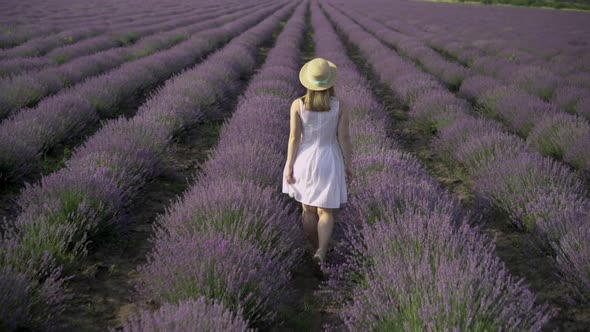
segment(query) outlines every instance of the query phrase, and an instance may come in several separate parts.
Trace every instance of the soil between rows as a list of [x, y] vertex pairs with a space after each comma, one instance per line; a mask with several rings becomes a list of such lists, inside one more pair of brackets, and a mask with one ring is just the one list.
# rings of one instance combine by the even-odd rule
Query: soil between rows
[[[335, 327], [338, 330], [343, 330], [343, 321], [338, 317], [339, 308], [323, 306], [321, 300], [314, 293], [319, 287], [322, 278], [319, 268], [315, 267], [310, 254], [306, 253], [304, 260], [293, 274], [293, 278], [290, 286], [294, 292], [294, 298], [287, 303], [287, 307], [280, 309], [281, 321], [268, 330], [275, 332], [307, 331], [314, 332], [324, 331], [324, 325], [328, 324]], [[316, 57], [313, 39], [313, 28], [311, 22], [310, 6], [308, 4], [306, 16], [306, 29], [303, 43], [300, 55], [300, 66]], [[301, 223], [302, 205], [292, 199], [291, 209], [297, 211]], [[338, 213], [335, 216], [335, 227], [338, 227], [337, 223]], [[331, 243], [329, 248], [334, 247]]]

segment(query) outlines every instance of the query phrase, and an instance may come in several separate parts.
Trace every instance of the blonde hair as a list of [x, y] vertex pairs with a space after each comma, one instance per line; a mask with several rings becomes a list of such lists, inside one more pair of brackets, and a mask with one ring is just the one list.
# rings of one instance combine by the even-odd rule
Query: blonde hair
[[334, 86], [322, 91], [315, 91], [307, 89], [306, 95], [301, 99], [303, 100], [305, 109], [311, 111], [320, 112], [324, 112], [329, 111], [331, 107], [330, 103], [331, 97], [335, 95]]

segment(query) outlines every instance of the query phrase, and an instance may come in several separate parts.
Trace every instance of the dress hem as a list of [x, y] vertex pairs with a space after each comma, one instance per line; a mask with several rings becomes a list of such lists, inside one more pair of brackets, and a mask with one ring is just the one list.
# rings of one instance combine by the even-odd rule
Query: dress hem
[[342, 205], [347, 204], [348, 204], [348, 201], [342, 202], [341, 202], [339, 206], [335, 207], [331, 206], [326, 206], [314, 205], [314, 203], [309, 202], [309, 203], [302, 200], [301, 197], [295, 197], [298, 196], [293, 193], [283, 192], [283, 193], [288, 195], [292, 198], [293, 198], [299, 202], [308, 205], [323, 208], [333, 208], [331, 209], [338, 208], [342, 208]]

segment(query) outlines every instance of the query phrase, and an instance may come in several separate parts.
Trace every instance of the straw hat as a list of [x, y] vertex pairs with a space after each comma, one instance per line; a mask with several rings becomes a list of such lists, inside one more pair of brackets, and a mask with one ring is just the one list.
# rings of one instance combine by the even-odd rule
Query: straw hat
[[321, 58], [316, 58], [304, 64], [300, 71], [299, 77], [303, 86], [311, 90], [318, 91], [323, 91], [333, 86], [337, 77], [337, 67], [331, 62]]

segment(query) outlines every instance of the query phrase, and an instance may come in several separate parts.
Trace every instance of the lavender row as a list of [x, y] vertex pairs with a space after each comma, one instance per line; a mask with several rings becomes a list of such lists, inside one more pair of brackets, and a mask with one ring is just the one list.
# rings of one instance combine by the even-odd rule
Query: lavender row
[[395, 55], [391, 50], [338, 11], [333, 10], [330, 15], [352, 42], [358, 46], [373, 68], [381, 69], [375, 74], [405, 103], [410, 106], [410, 116], [430, 133], [432, 128], [439, 131], [433, 143], [434, 151], [445, 158], [460, 164], [466, 170], [474, 184], [474, 191], [482, 198], [508, 213], [512, 222], [518, 227], [525, 228], [540, 238], [552, 250], [556, 270], [562, 273], [564, 283], [570, 286], [577, 296], [586, 297], [590, 294], [590, 281], [587, 272], [590, 267], [590, 233], [587, 226], [590, 221], [589, 200], [582, 181], [564, 165], [536, 153], [519, 137], [503, 131], [495, 121], [473, 118], [469, 104], [450, 93], [435, 80]]
[[[472, 42], [453, 42], [442, 36], [429, 36], [425, 41], [432, 47], [454, 58], [465, 65], [479, 71], [484, 71], [491, 66], [503, 66], [504, 71], [496, 73], [508, 82], [514, 82], [545, 99], [552, 99], [556, 94], [552, 93], [552, 88], [559, 85], [579, 85], [590, 87], [588, 80], [577, 80], [582, 72], [587, 74], [590, 70], [590, 64], [582, 58], [587, 55], [587, 51], [581, 54], [567, 53], [539, 57], [521, 50], [504, 45], [491, 43], [490, 45], [479, 46]], [[538, 78], [548, 82], [547, 89], [543, 90], [532, 89], [524, 84], [527, 74], [531, 79]], [[515, 71], [511, 73], [507, 71], [511, 69]], [[427, 37], [421, 34], [422, 38]]]
[[[590, 124], [584, 119], [577, 116], [561, 112], [554, 106], [511, 86], [506, 86], [491, 78], [482, 76], [470, 77], [460, 84], [465, 77], [465, 72], [460, 72], [457, 67], [450, 66], [431, 50], [425, 47], [418, 41], [405, 41], [410, 39], [371, 20], [362, 17], [355, 20], [381, 39], [401, 50], [408, 56], [419, 61], [422, 65], [439, 77], [443, 76], [452, 80], [455, 87], [461, 86], [461, 92], [463, 96], [476, 102], [482, 114], [501, 121], [512, 131], [527, 139], [528, 143], [543, 155], [550, 156], [568, 163], [581, 170], [590, 171], [590, 152], [586, 152], [583, 147], [590, 144]], [[537, 84], [541, 90], [543, 83]], [[451, 81], [443, 79], [447, 84]]]
[[447, 61], [435, 52], [427, 47], [420, 41], [416, 38], [409, 37], [382, 24], [365, 16], [359, 15], [351, 15], [350, 9], [342, 8], [337, 9], [375, 36], [383, 42], [394, 47], [399, 52], [420, 64], [423, 68], [451, 87], [458, 88], [469, 73], [467, 69], [458, 64]]
[[543, 105], [541, 100], [550, 100], [552, 105], [544, 105], [545, 109], [557, 108], [590, 119], [590, 80], [588, 79], [590, 71], [590, 64], [579, 61], [586, 58], [585, 54], [561, 54], [554, 56], [548, 61], [544, 60], [521, 51], [496, 45], [494, 47], [486, 46], [483, 51], [474, 53], [467, 48], [468, 54], [467, 59], [458, 52], [455, 44], [446, 41], [440, 36], [427, 38], [426, 42], [435, 49], [458, 59], [462, 59], [463, 63], [469, 67], [472, 73], [468, 76], [480, 75], [493, 76], [501, 80], [509, 86], [514, 86], [533, 95], [527, 96], [528, 102]]
[[[470, 65], [469, 79], [484, 80], [488, 83], [494, 82], [487, 87], [491, 89], [502, 89], [509, 90], [511, 97], [520, 99], [525, 106], [523, 112], [531, 113], [535, 118], [539, 118], [539, 113], [550, 118], [561, 116], [559, 110], [584, 117], [586, 121], [590, 119], [590, 80], [587, 80], [588, 74], [581, 76], [579, 72], [574, 72], [572, 78], [568, 77], [564, 78], [554, 72], [544, 64], [516, 64], [497, 56], [482, 56], [474, 58]], [[586, 122], [574, 116], [564, 115], [571, 122]], [[453, 54], [441, 44], [436, 44], [435, 49], [444, 50], [448, 54]], [[489, 111], [498, 112], [492, 105]], [[543, 119], [538, 119], [535, 123], [544, 122]], [[473, 97], [484, 98], [480, 94]], [[505, 120], [510, 123], [511, 118]], [[511, 107], [516, 106], [511, 103]], [[481, 93], [486, 91], [477, 91]]]
[[[465, 96], [475, 101], [487, 111], [486, 115], [500, 118], [511, 130], [528, 139], [540, 152], [566, 161], [581, 169], [590, 170], [590, 155], [575, 156], [574, 154], [581, 149], [577, 146], [590, 143], [590, 128], [587, 121], [590, 117], [590, 89], [575, 85], [568, 85], [540, 66], [520, 66], [507, 61], [489, 57], [476, 58], [471, 69], [484, 75], [468, 73], [465, 68], [444, 60], [436, 53], [414, 38], [409, 38], [390, 29], [384, 29], [373, 20], [358, 18], [359, 22], [380, 38], [403, 52], [408, 56], [416, 60], [430, 72], [446, 83], [456, 87], [468, 77], [464, 91], [469, 92]], [[508, 85], [503, 84], [487, 75], [499, 77]], [[585, 119], [569, 114], [564, 114], [559, 110], [564, 110], [570, 113], [576, 113]], [[550, 96], [554, 96], [551, 105], [538, 97], [548, 100]]]
[[[590, 154], [584, 147], [590, 145], [590, 123], [585, 119], [578, 116], [562, 112], [555, 106], [544, 101], [537, 97], [521, 91], [513, 86], [507, 86], [493, 79], [483, 76], [471, 76], [464, 81], [468, 72], [463, 68], [445, 61], [438, 55], [418, 41], [410, 39], [382, 26], [374, 21], [359, 16], [355, 20], [381, 40], [393, 45], [411, 59], [416, 60], [429, 71], [445, 82], [455, 87], [461, 86], [461, 91], [465, 97], [475, 101], [483, 115], [502, 121], [510, 130], [527, 139], [528, 143], [543, 155], [550, 156], [568, 163], [581, 170], [590, 171]], [[527, 71], [528, 74], [523, 76], [523, 82], [539, 91], [547, 89], [546, 80], [541, 79], [541, 72]], [[590, 116], [590, 108], [587, 115]]]
[[87, 127], [102, 118], [115, 115], [119, 105], [133, 95], [171, 75], [194, 62], [200, 57], [209, 52], [239, 33], [245, 26], [249, 26], [261, 20], [269, 12], [266, 8], [217, 28], [209, 29], [193, 35], [187, 40], [164, 52], [160, 52], [126, 64], [111, 72], [87, 80], [83, 83], [45, 99], [36, 108], [23, 110], [14, 116], [0, 124], [0, 178], [11, 180], [17, 179], [35, 170], [38, 165], [41, 153], [70, 137], [75, 137]]
[[344, 211], [340, 225], [346, 226], [339, 248], [339, 262], [324, 269], [335, 277], [322, 285], [322, 291], [343, 305], [341, 317], [350, 331], [399, 330], [427, 330], [432, 331], [486, 329], [524, 329], [537, 331], [552, 317], [547, 305], [536, 305], [534, 296], [522, 282], [513, 278], [495, 254], [494, 244], [475, 227], [468, 224], [469, 218], [455, 199], [440, 187], [415, 158], [401, 151], [387, 135], [387, 114], [370, 89], [370, 84], [346, 56], [346, 51], [327, 19], [314, 2], [312, 14], [315, 44], [318, 55], [330, 58], [339, 65], [339, 80], [336, 91], [344, 106], [350, 109], [354, 126], [351, 130], [356, 153], [353, 159], [353, 166], [356, 178], [351, 184], [351, 190], [354, 194]]
[[248, 322], [242, 318], [243, 313], [243, 309], [239, 307], [233, 312], [224, 305], [222, 301], [210, 300], [205, 296], [200, 296], [196, 300], [191, 298], [185, 301], [181, 301], [177, 304], [165, 303], [157, 312], [152, 312], [145, 310], [138, 313], [132, 313], [122, 331], [125, 332], [150, 332], [173, 331], [221, 331], [244, 332], [252, 332], [256, 330], [248, 328]]
[[129, 47], [111, 49], [88, 56], [82, 57], [61, 66], [49, 68], [38, 71], [27, 72], [20, 75], [0, 80], [0, 120], [15, 113], [24, 107], [31, 107], [44, 97], [58, 92], [65, 87], [74, 85], [86, 79], [117, 67], [124, 63], [133, 61], [173, 46], [189, 39], [192, 34], [221, 25], [232, 20], [260, 9], [260, 5], [255, 8], [237, 12], [233, 9], [224, 9], [220, 16], [214, 15], [209, 19], [188, 25], [178, 27], [170, 31], [159, 33], [143, 39]]
[[[467, 58], [458, 53], [457, 46], [447, 40], [448, 32], [440, 33], [433, 37], [423, 31], [415, 33], [412, 38], [398, 32], [399, 23], [391, 20], [386, 24], [391, 30], [385, 30], [378, 26], [380, 33], [373, 32], [419, 61], [425, 67], [444, 81], [456, 86], [460, 76], [453, 79], [454, 74], [459, 74], [465, 78], [466, 68], [454, 63], [443, 60], [441, 56], [417, 40], [422, 39], [432, 48], [458, 59], [469, 68], [470, 72], [468, 76], [481, 75], [493, 76], [509, 86], [511, 90], [519, 89], [532, 94], [527, 96], [528, 104], [535, 103], [554, 113], [558, 110], [575, 113], [590, 120], [590, 82], [588, 74], [590, 68], [587, 63], [586, 75], [579, 72], [584, 67], [576, 66], [570, 67], [563, 63], [552, 63], [518, 50], [503, 48], [500, 53], [496, 48], [486, 48], [490, 54], [475, 51], [471, 48], [462, 48], [462, 52], [467, 52]], [[373, 17], [361, 19], [373, 25], [379, 26]], [[544, 100], [551, 101], [551, 104], [545, 103]]]
[[[196, 7], [206, 10], [217, 5], [213, 3], [195, 3], [187, 0], [175, 1], [158, 1], [152, 0], [140, 1], [128, 0], [123, 2], [119, 1], [103, 1], [99, 3], [86, 2], [74, 4], [64, 0], [52, 0], [48, 1], [32, 0], [26, 3], [8, 0], [3, 2], [0, 6], [5, 5], [2, 12], [4, 15], [0, 17], [0, 23], [8, 27], [16, 27], [16, 31], [21, 27], [26, 27], [30, 24], [56, 26], [61, 29], [76, 27], [88, 23], [93, 24], [116, 24], [127, 21], [127, 22], [149, 16], [157, 17], [159, 13], [181, 14]], [[10, 31], [2, 31], [8, 33]]]
[[[588, 56], [590, 49], [585, 41], [590, 30], [587, 22], [589, 13], [537, 10], [489, 6], [481, 7], [438, 4], [411, 3], [399, 1], [389, 1], [385, 6], [383, 0], [370, 0], [361, 7], [350, 1], [340, 1], [340, 3], [365, 13], [375, 20], [382, 21], [397, 31], [422, 39], [430, 43], [444, 45], [454, 54], [458, 54], [464, 64], [486, 55], [498, 56], [514, 63], [543, 65], [547, 69], [560, 74], [573, 74], [590, 70]], [[465, 25], [471, 28], [464, 29]]]
[[[578, 110], [582, 116], [561, 112], [552, 105], [544, 102], [540, 99], [501, 83], [491, 77], [475, 75], [466, 79], [462, 85], [460, 91], [461, 95], [476, 103], [477, 108], [484, 116], [499, 120], [511, 131], [526, 139], [527, 143], [540, 154], [562, 160], [583, 171], [590, 171], [590, 153], [586, 148], [590, 142], [590, 123], [586, 120], [590, 119], [590, 110]], [[590, 98], [587, 103], [590, 107]]]
[[[71, 272], [76, 265], [86, 254], [88, 244], [95, 235], [105, 229], [118, 230], [126, 224], [125, 209], [149, 179], [156, 174], [173, 141], [173, 137], [207, 117], [215, 115], [215, 105], [235, 89], [233, 82], [253, 71], [256, 59], [257, 45], [270, 38], [280, 19], [288, 14], [291, 6], [287, 6], [241, 36], [197, 66], [172, 79], [140, 108], [138, 115], [130, 119], [121, 118], [111, 121], [83, 145], [76, 150], [64, 169], [43, 178], [38, 185], [28, 186], [17, 200], [22, 211], [2, 238], [1, 266], [12, 273], [2, 276], [9, 281], [13, 279], [28, 284], [27, 291], [8, 293], [15, 296], [3, 299], [0, 320], [11, 322], [11, 330], [26, 322], [35, 312], [27, 312], [27, 306], [38, 301], [50, 301], [39, 319], [46, 317], [52, 325], [63, 308], [63, 298], [51, 302], [50, 294], [63, 295], [60, 285], [64, 280], [63, 274]], [[35, 280], [43, 280], [52, 282], [48, 287], [38, 286]], [[269, 13], [276, 8], [270, 6], [265, 13]], [[0, 287], [11, 283], [0, 282]], [[246, 24], [242, 23], [240, 29], [246, 28]], [[2, 289], [3, 294], [9, 291]]]
[[[579, 115], [590, 121], [590, 81], [589, 77], [590, 69], [587, 64], [569, 67], [564, 65], [575, 62], [581, 58], [577, 54], [574, 59], [567, 58], [569, 63], [562, 62], [560, 59], [558, 65], [551, 62], [543, 62], [529, 63], [523, 60], [507, 60], [502, 53], [494, 55], [481, 54], [477, 56], [472, 56], [467, 59], [458, 52], [456, 44], [448, 43], [443, 40], [432, 40], [426, 41], [430, 46], [437, 50], [460, 60], [472, 70], [474, 76], [480, 75], [491, 76], [512, 87], [513, 86], [533, 94], [527, 99], [540, 104], [540, 99], [550, 101], [553, 108], [557, 108], [566, 112]], [[523, 58], [528, 61], [528, 56]], [[557, 55], [554, 59], [560, 58]], [[509, 53], [519, 53], [515, 51]], [[587, 69], [583, 70], [585, 65]]]
[[[1, 59], [6, 59], [8, 55], [16, 55], [21, 52], [25, 53], [34, 52], [38, 49], [34, 47], [36, 45], [42, 49], [46, 47], [51, 47], [52, 44], [74, 42], [68, 40], [68, 30], [73, 30], [71, 29], [57, 27], [55, 24], [51, 24], [40, 22], [36, 24], [24, 26], [19, 26], [12, 28], [6, 27], [0, 37], [0, 45], [2, 48], [0, 51]], [[87, 24], [81, 26], [73, 27], [73, 29], [81, 29], [84, 31], [89, 22], [84, 22]], [[97, 33], [105, 29], [99, 29], [97, 24]], [[61, 38], [54, 38], [61, 35]], [[49, 43], [44, 41], [49, 39]], [[124, 14], [129, 15], [129, 13]]]
[[[197, 10], [170, 18], [165, 17], [157, 20], [163, 22], [156, 25], [153, 18], [147, 18], [122, 25], [112, 26], [104, 34], [75, 43], [56, 47], [46, 54], [42, 56], [8, 59], [0, 61], [0, 76], [13, 76], [26, 71], [37, 70], [47, 67], [62, 64], [74, 58], [95, 53], [101, 51], [134, 43], [141, 38], [158, 32], [162, 32], [191, 24], [198, 20], [203, 20], [216, 17], [221, 13], [228, 12], [227, 8], [222, 7], [221, 10], [211, 10], [204, 12]], [[238, 10], [238, 6], [231, 8]], [[14, 48], [6, 51], [7, 52], [14, 50]]]
[[41, 55], [58, 46], [70, 44], [98, 35], [107, 31], [103, 28], [95, 27], [88, 28], [85, 27], [63, 31], [45, 38], [35, 39], [14, 48], [0, 50], [0, 60], [4, 60], [16, 57], [20, 57]]
[[[203, 168], [204, 175], [198, 177], [195, 184], [160, 218], [156, 228], [154, 251], [149, 254], [147, 263], [138, 267], [139, 276], [137, 287], [141, 294], [162, 303], [181, 303], [193, 297], [203, 296], [222, 301], [233, 311], [243, 308], [243, 318], [253, 326], [266, 327], [276, 319], [276, 309], [290, 294], [287, 288], [291, 271], [300, 261], [302, 254], [303, 235], [298, 226], [296, 214], [287, 212], [285, 199], [279, 196], [281, 165], [284, 161], [289, 127], [289, 109], [292, 100], [303, 92], [297, 80], [299, 65], [299, 48], [303, 40], [305, 4], [300, 4], [280, 35], [274, 48], [270, 51], [262, 68], [251, 80], [246, 92], [240, 97], [237, 108], [231, 119], [223, 124], [218, 145]], [[255, 52], [248, 56], [255, 60]]]
[[[6, 26], [0, 34], [0, 47], [6, 49], [27, 43], [37, 39], [41, 39], [66, 30], [86, 27], [91, 26], [102, 26], [127, 22], [136, 19], [140, 19], [153, 12], [160, 12], [164, 15], [169, 12], [173, 14], [178, 13], [178, 9], [174, 10], [169, 2], [154, 2], [148, 10], [138, 11], [138, 5], [131, 2], [127, 1], [125, 2], [120, 2], [119, 7], [109, 11], [105, 3], [100, 3], [101, 7], [92, 9], [102, 9], [101, 13], [86, 12], [89, 16], [76, 19], [74, 13], [67, 14], [66, 8], [62, 8], [60, 18], [52, 19], [46, 16], [42, 16], [32, 20], [33, 22], [24, 25]], [[36, 5], [34, 8], [51, 8], [53, 5], [43, 2]], [[22, 19], [26, 17], [21, 14], [15, 14]], [[69, 9], [73, 8], [70, 4], [64, 3]], [[11, 15], [6, 11], [2, 11], [6, 16]], [[77, 21], [74, 23], [69, 23], [73, 20]]]
[[[170, 18], [166, 17], [160, 17], [157, 21], [145, 19], [138, 20], [111, 27], [112, 36], [103, 36], [90, 39], [81, 43], [57, 48], [46, 54], [46, 56], [51, 58], [58, 63], [63, 63], [77, 57], [114, 47], [111, 43], [107, 43], [107, 38], [113, 39], [120, 44], [124, 45], [135, 42], [138, 39], [155, 33], [170, 30], [182, 26], [191, 24], [198, 20], [203, 21], [229, 12], [226, 4], [221, 4], [214, 8], [193, 10]], [[244, 8], [246, 6], [232, 6], [231, 9], [236, 10]], [[126, 32], [120, 32], [116, 30], [123, 30]]]
[[[482, 75], [492, 77], [511, 87], [515, 87], [532, 95], [528, 98], [532, 100], [547, 101], [554, 109], [583, 116], [590, 120], [590, 80], [586, 79], [579, 79], [581, 72], [575, 72], [568, 76], [564, 76], [551, 70], [545, 63], [531, 64], [518, 64], [496, 56], [483, 56], [476, 59], [470, 67], [473, 74], [469, 76]], [[590, 74], [590, 70], [585, 73], [586, 78]]]
[[37, 24], [37, 25], [30, 24], [32, 25], [20, 26], [17, 28], [12, 28], [7, 26], [2, 30], [8, 30], [9, 33], [3, 32], [5, 33], [0, 34], [0, 48], [4, 49], [12, 47], [18, 45], [38, 36], [45, 36], [49, 34], [55, 33], [59, 33], [60, 29], [57, 28], [57, 27], [45, 24], [41, 25]]

